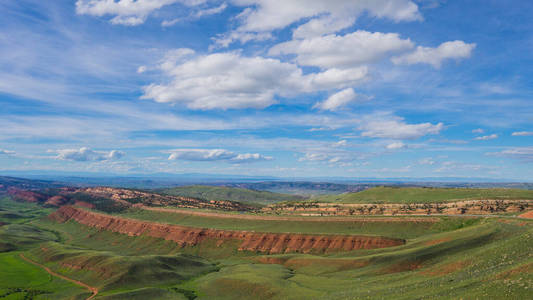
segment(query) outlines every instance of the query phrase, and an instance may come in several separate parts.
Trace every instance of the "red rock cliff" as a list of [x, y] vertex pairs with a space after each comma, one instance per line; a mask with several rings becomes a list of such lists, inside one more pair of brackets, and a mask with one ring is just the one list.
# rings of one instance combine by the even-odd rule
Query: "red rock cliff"
[[231, 239], [242, 241], [238, 250], [257, 251], [266, 253], [311, 252], [326, 252], [381, 248], [401, 245], [405, 244], [405, 240], [381, 237], [343, 235], [321, 235], [301, 234], [263, 233], [244, 231], [234, 231], [187, 227], [183, 226], [155, 223], [112, 216], [88, 211], [70, 206], [63, 206], [49, 217], [59, 222], [65, 222], [69, 220], [74, 220], [79, 223], [88, 226], [132, 236], [145, 235], [172, 241], [181, 246], [193, 246], [206, 240], [213, 239], [220, 241]]

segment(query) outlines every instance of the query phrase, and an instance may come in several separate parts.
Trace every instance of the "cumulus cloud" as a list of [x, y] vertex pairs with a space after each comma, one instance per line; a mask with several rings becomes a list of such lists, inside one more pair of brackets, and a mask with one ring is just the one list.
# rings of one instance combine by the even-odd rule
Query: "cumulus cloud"
[[276, 45], [269, 50], [269, 55], [291, 54], [295, 54], [297, 62], [301, 65], [312, 66], [317, 66], [323, 68], [350, 68], [378, 61], [388, 55], [408, 50], [414, 47], [413, 43], [408, 39], [401, 39], [397, 33], [391, 33], [369, 32], [367, 31], [360, 30], [342, 36], [334, 35], [321, 36], [300, 40], [293, 40]]
[[387, 145], [386, 144], [386, 149], [391, 150], [395, 150], [407, 148], [407, 145], [402, 142], [394, 142]]
[[361, 135], [365, 137], [398, 139], [416, 139], [426, 135], [440, 133], [444, 126], [442, 123], [433, 124], [429, 123], [411, 124], [407, 124], [400, 117], [395, 119], [388, 119], [368, 120], [362, 124], [359, 128], [362, 132]]
[[496, 134], [492, 134], [490, 135], [482, 136], [474, 138], [476, 140], [490, 140], [498, 138], [498, 135]]
[[480, 128], [472, 130], [472, 133], [477, 133], [481, 134], [485, 132], [484, 129]]
[[223, 161], [231, 163], [245, 163], [269, 160], [273, 158], [256, 153], [248, 153], [240, 154], [230, 151], [223, 149], [176, 149], [170, 151], [171, 153], [167, 160], [176, 160], [199, 161]]
[[533, 132], [523, 131], [519, 131], [521, 132], [514, 132], [513, 131], [512, 136], [533, 136]]
[[[271, 0], [232, 0], [232, 4], [239, 6], [246, 7], [237, 19], [242, 23], [237, 29], [230, 33], [232, 40], [239, 40], [239, 35], [245, 35], [251, 33], [265, 33], [284, 28], [301, 20], [310, 19], [305, 23], [299, 26], [294, 32], [294, 36], [298, 38], [305, 38], [334, 32], [351, 26], [359, 15], [366, 13], [372, 17], [390, 19], [396, 21], [407, 21], [420, 20], [421, 16], [418, 10], [418, 6], [410, 0], [381, 0], [365, 1], [343, 0], [330, 1], [326, 0], [293, 0], [289, 1]], [[227, 36], [222, 38], [227, 39]]]
[[236, 52], [218, 53], [207, 55], [200, 55], [184, 60], [195, 53], [189, 49], [179, 49], [169, 52], [157, 68], [170, 78], [170, 82], [158, 84], [154, 84], [144, 87], [143, 99], [152, 99], [158, 102], [169, 103], [182, 103], [193, 109], [263, 108], [277, 102], [276, 97], [287, 97], [295, 94], [342, 88], [356, 84], [365, 79], [368, 71], [365, 67], [349, 69], [329, 69], [323, 72], [306, 74], [296, 65], [275, 59], [259, 57], [245, 57]]
[[457, 60], [470, 57], [472, 50], [476, 47], [475, 43], [468, 44], [460, 40], [441, 43], [442, 44], [435, 48], [418, 46], [414, 52], [409, 53], [392, 58], [392, 62], [395, 64], [405, 64], [409, 65], [421, 63], [429, 64], [438, 69], [444, 60], [451, 59]]
[[312, 108], [317, 108], [321, 110], [326, 110], [335, 111], [353, 101], [356, 99], [357, 95], [352, 88], [347, 88], [330, 96], [325, 101], [317, 103]]
[[99, 151], [94, 151], [86, 147], [83, 147], [79, 149], [62, 149], [49, 152], [54, 152], [58, 154], [56, 158], [61, 160], [84, 161], [95, 161], [112, 160], [116, 160], [122, 158], [125, 154], [123, 151], [113, 150], [109, 152]]
[[110, 21], [113, 24], [117, 24], [131, 26], [139, 25], [145, 22], [147, 16], [165, 6], [177, 3], [180, 3], [187, 6], [194, 6], [205, 3], [205, 0], [121, 0], [78, 0], [76, 3], [76, 13], [82, 15], [88, 15], [100, 17], [110, 15], [108, 16], [113, 16]]

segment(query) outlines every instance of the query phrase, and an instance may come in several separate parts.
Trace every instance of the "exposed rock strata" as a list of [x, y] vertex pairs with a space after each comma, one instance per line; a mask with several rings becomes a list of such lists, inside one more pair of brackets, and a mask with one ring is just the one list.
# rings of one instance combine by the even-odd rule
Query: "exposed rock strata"
[[242, 242], [237, 250], [255, 251], [267, 253], [278, 253], [301, 252], [305, 253], [314, 252], [323, 253], [321, 252], [349, 251], [359, 249], [368, 249], [381, 248], [402, 245], [406, 241], [398, 239], [380, 237], [342, 235], [315, 235], [303, 234], [261, 233], [245, 231], [236, 231], [196, 228], [165, 224], [154, 223], [91, 212], [70, 206], [63, 206], [49, 217], [61, 223], [72, 220], [84, 225], [114, 232], [135, 236], [145, 235], [172, 241], [181, 246], [193, 246], [207, 240], [217, 240], [217, 245], [226, 240], [237, 240]]
[[209, 200], [178, 196], [166, 195], [141, 191], [137, 190], [126, 189], [106, 187], [92, 187], [88, 188], [80, 189], [77, 191], [95, 196], [103, 197], [111, 199], [126, 206], [130, 206], [134, 203], [150, 206], [170, 206], [184, 208], [195, 208], [214, 209], [236, 211], [247, 211], [255, 209], [250, 206], [236, 202], [221, 200]]
[[351, 204], [329, 203], [305, 202], [274, 205], [262, 209], [263, 212], [273, 213], [271, 212], [304, 215], [433, 215], [437, 214], [448, 215], [485, 215], [498, 213], [521, 212], [533, 207], [533, 200], [470, 200], [468, 201], [463, 201], [444, 203], [402, 204]]

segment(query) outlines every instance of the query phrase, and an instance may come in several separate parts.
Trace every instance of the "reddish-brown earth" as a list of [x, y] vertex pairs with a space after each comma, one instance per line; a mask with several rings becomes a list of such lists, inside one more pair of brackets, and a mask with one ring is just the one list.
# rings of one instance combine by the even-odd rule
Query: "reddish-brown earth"
[[304, 253], [317, 252], [349, 251], [359, 249], [370, 249], [396, 246], [405, 244], [405, 240], [381, 237], [343, 235], [320, 235], [284, 233], [264, 233], [245, 231], [234, 231], [187, 227], [183, 226], [156, 223], [124, 218], [98, 213], [90, 212], [83, 209], [70, 206], [63, 206], [49, 217], [61, 223], [72, 220], [84, 225], [114, 232], [135, 236], [145, 235], [172, 241], [183, 247], [196, 245], [207, 240], [216, 240], [218, 245], [225, 240], [237, 240], [241, 241], [238, 251], [254, 251], [268, 253], [279, 253], [300, 252]]
[[188, 197], [165, 195], [135, 190], [106, 187], [93, 187], [76, 190], [76, 192], [88, 194], [94, 196], [108, 198], [125, 206], [132, 206], [133, 203], [138, 203], [133, 206], [145, 205], [150, 206], [169, 206], [185, 208], [194, 208], [213, 209], [233, 211], [248, 211], [253, 210], [256, 208], [236, 202], [221, 200], [207, 200]]
[[356, 217], [346, 216], [330, 216], [326, 217], [314, 216], [286, 216], [268, 215], [246, 214], [225, 213], [209, 211], [200, 211], [181, 209], [170, 208], [152, 207], [144, 206], [140, 205], [135, 207], [147, 210], [166, 213], [172, 213], [212, 218], [233, 219], [259, 220], [276, 221], [305, 221], [328, 222], [390, 222], [403, 222], [426, 223], [435, 223], [440, 221], [440, 219], [436, 217], [428, 217], [424, 216], [420, 217], [379, 217], [373, 216], [369, 217], [361, 216]]
[[66, 276], [59, 274], [53, 271], [49, 268], [26, 257], [25, 257], [21, 252], [20, 257], [24, 260], [43, 269], [51, 275], [55, 276], [62, 279], [83, 287], [89, 290], [92, 294], [91, 296], [86, 299], [87, 300], [93, 299], [98, 293], [98, 288], [90, 286], [80, 281], [66, 277]]
[[519, 216], [519, 217], [524, 218], [533, 218], [533, 210], [529, 211], [520, 215]]
[[328, 216], [337, 215], [341, 216], [352, 215], [465, 215], [486, 215], [499, 213], [520, 212], [528, 210], [533, 204], [533, 200], [470, 200], [445, 203], [425, 203], [403, 204], [355, 204], [333, 203], [322, 203], [312, 202], [300, 203], [278, 204], [263, 208], [262, 211], [268, 213], [274, 213], [290, 214], [310, 216]]
[[443, 265], [427, 270], [420, 271], [420, 273], [424, 275], [437, 276], [446, 275], [455, 272], [464, 268], [471, 264], [470, 263], [469, 261], [457, 261], [459, 262], [454, 262]]
[[35, 203], [46, 201], [47, 197], [44, 195], [35, 192], [18, 189], [18, 188], [17, 188], [12, 187], [8, 188], [8, 193], [13, 199], [23, 201]]

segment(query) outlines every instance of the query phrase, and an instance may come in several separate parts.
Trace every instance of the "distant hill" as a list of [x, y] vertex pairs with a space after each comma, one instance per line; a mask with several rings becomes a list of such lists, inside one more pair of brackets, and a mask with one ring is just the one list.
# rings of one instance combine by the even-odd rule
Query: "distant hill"
[[53, 188], [63, 186], [65, 185], [56, 181], [38, 180], [29, 179], [12, 177], [6, 176], [0, 176], [0, 192], [6, 190], [11, 187], [11, 188], [15, 188], [27, 190], [33, 190], [49, 188]]
[[265, 191], [259, 191], [241, 188], [224, 187], [216, 186], [193, 185], [191, 186], [187, 186], [158, 190], [159, 193], [170, 195], [197, 198], [209, 200], [225, 200], [241, 202], [241, 203], [267, 205], [279, 202], [304, 200], [305, 198], [301, 196], [276, 193]]
[[498, 200], [501, 199], [533, 199], [533, 190], [509, 189], [496, 188], [492, 189], [456, 188], [432, 188], [410, 187], [375, 187], [359, 192], [324, 196], [313, 199], [320, 202], [351, 203], [430, 203], [447, 202], [465, 200], [490, 199]]
[[279, 193], [301, 195], [313, 195], [336, 194], [347, 192], [357, 192], [376, 185], [374, 184], [347, 184], [323, 182], [299, 181], [263, 181], [265, 182], [245, 183], [232, 183], [224, 184], [227, 186], [243, 188], [255, 190], [261, 190]]

